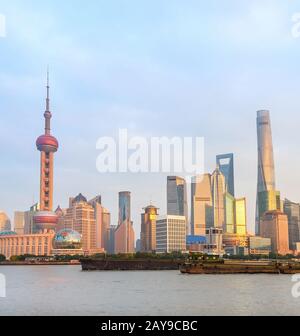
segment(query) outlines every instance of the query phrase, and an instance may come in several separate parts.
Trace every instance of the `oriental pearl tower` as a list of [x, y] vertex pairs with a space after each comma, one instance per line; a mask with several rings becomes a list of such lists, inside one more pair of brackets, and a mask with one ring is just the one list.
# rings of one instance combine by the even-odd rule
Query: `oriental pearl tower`
[[34, 217], [34, 223], [37, 231], [47, 231], [56, 229], [58, 218], [56, 214], [52, 211], [53, 207], [53, 179], [54, 157], [54, 153], [57, 152], [59, 145], [57, 139], [51, 135], [51, 121], [52, 115], [50, 111], [49, 84], [49, 70], [47, 73], [47, 87], [46, 109], [44, 114], [45, 122], [45, 134], [41, 135], [36, 141], [36, 145], [41, 154], [40, 165], [40, 210]]

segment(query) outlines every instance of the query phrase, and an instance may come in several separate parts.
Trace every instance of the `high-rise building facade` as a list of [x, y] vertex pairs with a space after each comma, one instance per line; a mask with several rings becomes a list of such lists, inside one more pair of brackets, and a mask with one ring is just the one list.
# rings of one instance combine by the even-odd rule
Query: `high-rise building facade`
[[28, 211], [25, 211], [24, 216], [24, 234], [31, 234], [36, 233], [39, 231], [36, 227], [34, 222], [34, 218], [36, 214], [39, 210], [39, 203], [35, 203], [37, 204], [32, 205]]
[[224, 208], [225, 212], [225, 218], [224, 233], [227, 233], [232, 234], [236, 233], [236, 229], [235, 210], [235, 198], [229, 193], [225, 193], [224, 200], [225, 200], [225, 204]]
[[17, 211], [15, 211], [14, 214], [14, 231], [19, 235], [24, 235], [25, 231], [25, 212]]
[[296, 245], [300, 240], [300, 204], [292, 202], [285, 198], [284, 203], [284, 212], [288, 217], [289, 238], [289, 248], [292, 250], [296, 250]]
[[7, 231], [11, 230], [11, 222], [9, 218], [5, 212], [1, 211], [0, 212], [0, 232], [3, 231]]
[[55, 230], [57, 223], [57, 218], [56, 214], [52, 211], [53, 207], [53, 182], [54, 160], [54, 153], [57, 152], [59, 145], [57, 139], [51, 135], [51, 121], [52, 115], [50, 111], [49, 82], [49, 73], [48, 75], [47, 88], [46, 109], [44, 114], [45, 122], [45, 133], [38, 138], [36, 142], [37, 149], [41, 152], [40, 161], [40, 211], [34, 215], [34, 220], [35, 226], [42, 231], [45, 230]]
[[226, 154], [218, 155], [216, 159], [216, 161], [217, 165], [224, 176], [225, 177], [226, 185], [227, 192], [228, 192], [233, 196], [235, 196], [234, 172], [234, 155], [235, 154], [231, 153], [230, 154]]
[[191, 185], [191, 234], [195, 236], [205, 236], [207, 228], [213, 227], [214, 220], [213, 219], [213, 204], [212, 197], [211, 178], [211, 174], [205, 174], [193, 178]]
[[218, 165], [216, 169], [212, 175], [212, 191], [213, 209], [214, 227], [223, 229], [225, 224], [225, 215], [224, 206], [225, 202], [224, 199], [226, 191], [226, 183], [224, 175], [221, 172]]
[[119, 192], [119, 219], [118, 226], [115, 231], [115, 254], [124, 253], [135, 253], [135, 234], [131, 217], [131, 193], [126, 191], [127, 192]]
[[[257, 212], [258, 218], [261, 218], [265, 212], [275, 210], [282, 211], [282, 209], [280, 197], [280, 192], [275, 190], [271, 190], [267, 191], [263, 191], [258, 193], [257, 198]], [[258, 231], [257, 234], [259, 233]]]
[[101, 196], [98, 196], [88, 202], [89, 204], [93, 206], [94, 210], [96, 225], [96, 244], [97, 248], [103, 249], [107, 251], [109, 247], [109, 236], [110, 220], [111, 216], [109, 211], [107, 210], [109, 209], [104, 208], [101, 203], [102, 203]]
[[107, 253], [110, 254], [115, 254], [115, 232], [117, 228], [117, 225], [111, 225], [109, 228], [109, 237]]
[[150, 205], [144, 209], [144, 212], [141, 216], [141, 252], [145, 252], [149, 253], [157, 251], [156, 250], [156, 224], [158, 213], [158, 208], [152, 205]]
[[186, 183], [185, 179], [177, 176], [169, 176], [167, 179], [167, 214], [174, 216], [183, 216], [186, 218], [187, 228], [187, 232], [189, 232], [188, 217], [188, 213], [187, 192]]
[[236, 231], [235, 233], [239, 235], [246, 235], [247, 233], [247, 213], [246, 202], [246, 198], [237, 198], [235, 201], [235, 221]]
[[223, 228], [224, 233], [228, 234], [247, 235], [247, 219], [246, 198], [235, 198], [229, 193], [225, 193], [224, 200], [225, 198], [225, 224]]
[[104, 248], [97, 246], [97, 225], [95, 211], [94, 207], [88, 203], [87, 199], [81, 194], [80, 194], [74, 198], [71, 198], [70, 201], [69, 208], [65, 210], [65, 215], [59, 220], [63, 220], [63, 225], [65, 229], [70, 229], [75, 231], [82, 235], [82, 247], [84, 254], [89, 255], [100, 253], [104, 253]]
[[288, 223], [288, 219], [287, 215], [279, 211], [276, 210], [274, 211], [265, 212], [261, 219], [260, 227], [261, 231], [261, 236], [265, 238], [270, 238], [272, 246], [272, 252], [277, 254], [284, 255], [288, 254], [291, 252], [289, 248], [289, 240]]
[[186, 252], [186, 238], [187, 234], [186, 229], [186, 220], [185, 216], [173, 216], [167, 215], [166, 217], [158, 219], [156, 225], [156, 252], [159, 253]]
[[[259, 197], [259, 193], [269, 191], [276, 191], [275, 176], [274, 160], [273, 147], [272, 136], [270, 115], [269, 111], [262, 110], [257, 112], [257, 133], [258, 155], [258, 169], [257, 192], [256, 221], [256, 234], [259, 234], [260, 230], [260, 217], [264, 214], [259, 211], [260, 203]], [[272, 210], [274, 209], [268, 209], [265, 211]]]

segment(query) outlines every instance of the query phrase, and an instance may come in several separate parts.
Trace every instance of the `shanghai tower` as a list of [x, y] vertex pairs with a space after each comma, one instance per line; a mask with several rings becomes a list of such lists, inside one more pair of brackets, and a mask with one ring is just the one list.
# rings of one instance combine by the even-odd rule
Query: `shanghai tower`
[[275, 178], [274, 159], [273, 150], [272, 135], [271, 126], [270, 115], [269, 111], [263, 110], [257, 111], [257, 130], [258, 152], [258, 170], [257, 193], [256, 216], [256, 234], [260, 234], [260, 215], [261, 215], [259, 210], [261, 206], [260, 201], [261, 197], [259, 196], [265, 193], [265, 194], [272, 193], [276, 191]]

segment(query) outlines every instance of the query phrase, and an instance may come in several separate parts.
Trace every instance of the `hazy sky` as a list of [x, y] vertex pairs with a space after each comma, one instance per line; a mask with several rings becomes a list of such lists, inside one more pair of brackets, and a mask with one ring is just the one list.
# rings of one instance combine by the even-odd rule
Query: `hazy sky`
[[0, 13], [6, 16], [6, 38], [0, 38], [0, 149], [0, 208], [12, 216], [14, 210], [25, 210], [39, 198], [39, 154], [35, 147], [35, 140], [43, 131], [43, 121], [46, 67], [49, 63], [51, 70], [51, 101], [53, 133], [60, 141], [60, 148], [55, 158], [55, 204], [67, 206], [69, 197], [81, 192], [89, 198], [101, 193], [104, 205], [114, 214], [112, 224], [116, 224], [119, 190], [132, 190], [132, 209], [135, 228], [139, 233], [141, 209], [152, 200], [160, 209], [162, 215], [166, 210], [166, 177], [161, 175], [129, 174], [99, 174], [96, 169], [96, 142], [99, 137], [115, 135], [119, 128], [128, 128], [131, 135], [158, 136], [197, 136], [205, 138], [206, 172], [214, 170], [216, 154], [235, 152], [235, 177], [237, 196], [247, 196], [249, 229], [253, 231], [254, 222], [257, 164], [256, 141], [256, 110], [268, 108], [271, 112], [275, 156], [277, 186], [283, 196], [299, 202], [300, 159], [299, 148], [300, 101], [299, 97], [300, 79], [300, 38], [292, 38], [292, 15], [300, 11], [300, 2], [283, 0], [219, 1], [163, 0], [60, 1], [0, 0]]

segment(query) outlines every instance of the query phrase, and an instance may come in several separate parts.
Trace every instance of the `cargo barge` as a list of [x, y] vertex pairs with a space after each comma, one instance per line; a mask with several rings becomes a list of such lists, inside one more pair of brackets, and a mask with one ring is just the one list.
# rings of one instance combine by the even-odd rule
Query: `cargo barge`
[[292, 262], [264, 261], [230, 261], [218, 260], [214, 262], [210, 261], [188, 261], [181, 265], [180, 268], [181, 273], [186, 274], [296, 274], [300, 273], [300, 263]]
[[158, 271], [175, 270], [179, 270], [179, 265], [183, 262], [182, 260], [166, 259], [103, 259], [85, 258], [80, 260], [83, 271], [141, 271]]

